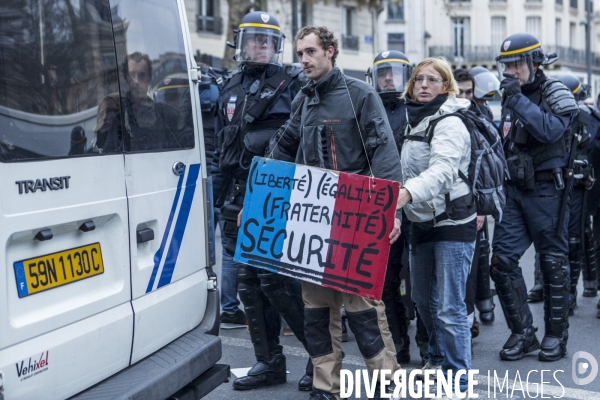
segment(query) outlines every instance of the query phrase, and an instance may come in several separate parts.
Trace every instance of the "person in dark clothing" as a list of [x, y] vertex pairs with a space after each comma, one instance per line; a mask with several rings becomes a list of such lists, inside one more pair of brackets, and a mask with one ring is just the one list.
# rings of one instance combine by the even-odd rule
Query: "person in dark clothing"
[[493, 123], [494, 120], [494, 116], [487, 102], [493, 100], [500, 87], [500, 82], [494, 74], [484, 67], [477, 66], [470, 69], [469, 72], [474, 80], [473, 101], [478, 105], [483, 116]]
[[[383, 51], [375, 57], [373, 65], [367, 72], [367, 79], [373, 86], [382, 100], [386, 113], [399, 153], [401, 152], [406, 124], [406, 107], [404, 101], [400, 97], [409, 78], [412, 70], [409, 60], [401, 51]], [[400, 238], [391, 245], [382, 297], [389, 328], [397, 351], [396, 356], [399, 364], [410, 362], [410, 339], [408, 335], [408, 321], [406, 307], [400, 293], [400, 274], [402, 266], [402, 256], [410, 226], [405, 222]], [[407, 223], [406, 217], [402, 219]]]
[[[475, 245], [475, 252], [469, 275], [467, 282], [467, 295], [465, 300], [467, 307], [467, 311], [471, 325], [471, 333], [473, 338], [477, 337], [479, 333], [479, 325], [474, 313], [476, 305], [479, 312], [481, 322], [485, 324], [492, 324], [495, 318], [494, 313], [494, 306], [490, 285], [489, 243], [489, 239], [486, 216], [477, 215], [477, 237]], [[457, 97], [466, 99], [471, 101], [471, 105], [470, 109], [478, 115], [488, 119], [487, 107], [483, 106], [476, 102], [474, 97], [476, 85], [474, 77], [465, 69], [454, 69], [453, 74], [458, 86], [459, 92]], [[488, 121], [492, 122], [491, 117]]]
[[165, 103], [156, 101], [147, 95], [152, 77], [152, 64], [148, 55], [139, 52], [135, 52], [127, 56], [122, 66], [123, 73], [128, 88], [125, 97], [121, 99], [122, 108], [113, 120], [111, 128], [103, 150], [105, 153], [114, 152], [123, 146], [126, 152], [165, 150], [180, 149], [194, 147], [194, 132], [190, 117], [191, 109], [191, 102], [187, 101], [188, 112], [183, 112], [172, 107]]
[[[292, 116], [271, 139], [269, 155], [280, 160], [402, 182], [402, 176], [397, 149], [380, 98], [372, 87], [364, 82], [345, 75], [335, 65], [338, 49], [338, 41], [326, 27], [307, 26], [301, 29], [295, 37], [295, 51], [299, 58], [305, 74], [311, 81], [294, 100], [292, 107]], [[349, 325], [355, 336], [361, 353], [371, 374], [376, 370], [387, 370], [392, 374], [399, 369], [395, 347], [389, 331], [383, 302], [369, 299], [303, 281], [302, 292], [305, 308], [305, 328], [309, 352], [314, 364], [314, 388], [310, 400], [329, 400], [339, 398], [342, 361], [341, 340], [341, 304], [345, 304]], [[392, 244], [400, 234], [400, 212], [398, 210], [389, 239]], [[380, 396], [381, 383], [377, 380], [376, 399]], [[387, 394], [395, 388], [392, 384], [386, 388]], [[372, 267], [386, 268], [384, 264]]]
[[[538, 357], [540, 361], [557, 361], [565, 355], [567, 350], [569, 297], [567, 284], [569, 276], [567, 231], [569, 212], [567, 205], [571, 183], [566, 169], [569, 159], [566, 143], [570, 142], [569, 127], [579, 109], [570, 91], [560, 82], [546, 77], [540, 66], [550, 64], [556, 60], [556, 54], [544, 54], [538, 39], [528, 33], [510, 35], [502, 44], [497, 60], [499, 76], [503, 93], [501, 126], [504, 137], [504, 147], [510, 177], [507, 184], [507, 202], [502, 221], [495, 224], [491, 275], [511, 334], [500, 353], [502, 360], [516, 360], [541, 347]], [[544, 311], [545, 333], [541, 346], [536, 337], [532, 314], [527, 303], [527, 291], [519, 260], [532, 243], [540, 256], [540, 267], [544, 280]]]
[[[569, 200], [569, 217], [568, 232], [570, 279], [570, 289], [569, 316], [574, 315], [574, 311], [577, 307], [577, 288], [579, 277], [583, 272], [584, 297], [595, 297], [597, 292], [596, 241], [593, 234], [593, 212], [589, 211], [588, 205], [590, 200], [594, 203], [595, 192], [591, 192], [595, 181], [592, 162], [599, 114], [591, 108], [583, 104], [579, 106], [580, 111], [570, 129], [573, 135], [574, 166], [573, 177], [573, 186]], [[556, 77], [570, 90], [577, 101], [582, 102], [588, 97], [587, 90], [575, 76], [567, 74]], [[535, 277], [535, 286], [528, 292], [528, 302], [534, 302], [543, 300], [543, 280], [539, 263], [540, 257], [536, 254]]]
[[[224, 221], [223, 232], [227, 239], [223, 254], [222, 280], [228, 289], [236, 288], [236, 277], [240, 296], [245, 308], [249, 330], [257, 362], [244, 377], [235, 379], [232, 386], [239, 391], [286, 383], [286, 361], [279, 339], [281, 327], [281, 314], [300, 342], [307, 348], [306, 337], [304, 331], [304, 307], [298, 281], [289, 277], [232, 261], [237, 239], [237, 219], [243, 203], [248, 175], [248, 168], [254, 156], [263, 156], [272, 134], [290, 117], [292, 99], [300, 89], [303, 76], [299, 67], [284, 67], [281, 63], [285, 36], [280, 30], [278, 20], [271, 15], [263, 12], [251, 12], [244, 17], [235, 36], [236, 59], [241, 64], [239, 69], [224, 86], [218, 99], [215, 129], [217, 139], [211, 172], [216, 206], [224, 204], [221, 208], [221, 215]], [[312, 390], [313, 367], [310, 358], [306, 370], [298, 385], [299, 390]], [[235, 291], [227, 293], [226, 299], [233, 308], [236, 295]], [[222, 323], [230, 310], [224, 309]]]

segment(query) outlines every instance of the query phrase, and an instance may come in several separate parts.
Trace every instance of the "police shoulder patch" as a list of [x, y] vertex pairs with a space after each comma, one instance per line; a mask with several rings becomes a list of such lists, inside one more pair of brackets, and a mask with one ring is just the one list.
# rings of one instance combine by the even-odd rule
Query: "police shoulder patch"
[[545, 104], [552, 112], [558, 115], [563, 115], [577, 111], [579, 111], [578, 105], [569, 89], [559, 81], [555, 79], [547, 79], [542, 85], [541, 89], [542, 93], [542, 97]]

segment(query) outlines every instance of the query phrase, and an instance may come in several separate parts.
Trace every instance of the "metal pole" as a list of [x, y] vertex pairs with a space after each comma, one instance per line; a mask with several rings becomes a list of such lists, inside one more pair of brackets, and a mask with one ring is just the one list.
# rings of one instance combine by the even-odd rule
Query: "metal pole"
[[587, 65], [587, 83], [592, 87], [592, 65], [591, 44], [591, 31], [592, 25], [591, 27], [592, 20], [591, 16], [592, 0], [586, 0], [587, 19], [586, 28], [586, 53], [587, 61], [586, 59]]
[[[298, 0], [291, 0], [292, 10], [292, 46], [294, 46], [293, 41], [295, 36], [299, 29], [298, 24]], [[298, 57], [296, 53], [295, 48], [292, 48], [293, 57], [293, 61], [294, 63], [298, 63], [299, 61]]]

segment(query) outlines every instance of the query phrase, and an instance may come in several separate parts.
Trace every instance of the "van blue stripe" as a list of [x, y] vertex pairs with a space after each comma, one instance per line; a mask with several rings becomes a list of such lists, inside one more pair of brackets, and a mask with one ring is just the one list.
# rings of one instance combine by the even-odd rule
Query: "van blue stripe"
[[172, 278], [182, 240], [184, 235], [196, 188], [196, 183], [200, 170], [200, 164], [194, 164], [190, 166], [182, 202], [168, 251], [160, 279], [158, 283], [157, 289], [170, 283]]
[[166, 243], [171, 226], [177, 206], [181, 192], [184, 175], [182, 174], [179, 178], [177, 186], [177, 190], [172, 205], [170, 213], [166, 227], [164, 232], [159, 250], [155, 253], [154, 260], [154, 265], [149, 282], [146, 292], [147, 293], [153, 290], [154, 283], [159, 266]]

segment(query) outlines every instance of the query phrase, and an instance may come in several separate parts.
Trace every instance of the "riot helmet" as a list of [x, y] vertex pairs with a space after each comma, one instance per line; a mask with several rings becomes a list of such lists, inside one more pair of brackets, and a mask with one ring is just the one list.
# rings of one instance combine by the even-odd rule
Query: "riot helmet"
[[378, 93], [402, 93], [406, 84], [412, 73], [412, 68], [406, 55], [398, 51], [392, 50], [379, 53], [374, 60], [373, 65], [367, 72], [367, 81], [372, 84]]
[[485, 68], [480, 66], [477, 66], [470, 69], [469, 72], [473, 77], [475, 82], [474, 95], [475, 99], [489, 101], [493, 99], [494, 95], [499, 89], [500, 85], [500, 81], [498, 80], [497, 76]]
[[513, 75], [518, 79], [521, 85], [533, 82], [535, 75], [534, 64], [547, 65], [553, 63], [558, 58], [555, 53], [547, 55], [543, 53], [539, 40], [532, 35], [527, 33], [518, 33], [510, 36], [503, 41], [500, 51], [500, 55], [496, 58], [499, 80], [501, 81], [505, 78], [503, 74], [506, 73]]
[[281, 32], [278, 20], [270, 14], [263, 12], [252, 12], [243, 17], [238, 29], [234, 31], [234, 43], [228, 42], [228, 45], [235, 48], [235, 54], [234, 59], [241, 63], [264, 64], [262, 65], [271, 64], [281, 65], [283, 57], [285, 35]]
[[589, 97], [590, 97], [590, 86], [585, 84], [581, 83], [579, 79], [574, 76], [570, 74], [563, 74], [556, 78], [568, 88], [572, 93], [576, 101], [582, 101]]

